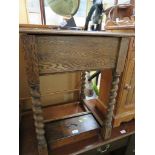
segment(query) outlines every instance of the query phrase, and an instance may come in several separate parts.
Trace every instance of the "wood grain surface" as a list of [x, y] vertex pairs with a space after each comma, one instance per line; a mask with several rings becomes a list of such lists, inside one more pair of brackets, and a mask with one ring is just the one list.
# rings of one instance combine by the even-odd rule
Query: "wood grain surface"
[[36, 39], [34, 35], [23, 35], [22, 34], [21, 39], [23, 43], [23, 48], [25, 52], [26, 65], [27, 77], [27, 78], [29, 85], [33, 85], [38, 84], [40, 83], [39, 78], [39, 72], [38, 59], [37, 48], [35, 39]]
[[[60, 120], [52, 122], [46, 124], [46, 136], [49, 147], [49, 148], [53, 149], [58, 147], [63, 146], [67, 144], [74, 143], [78, 141], [86, 139], [94, 136], [97, 135], [100, 127], [93, 116], [91, 115], [93, 114], [86, 114], [88, 115], [79, 116], [71, 118], [63, 119], [65, 120]], [[77, 133], [73, 133], [73, 131], [77, 131]]]
[[36, 39], [37, 40], [39, 63], [39, 69], [40, 75], [49, 74], [51, 73], [62, 72], [85, 70], [92, 70], [108, 68], [114, 68], [120, 41], [120, 38], [104, 37], [106, 38], [99, 37], [75, 36], [77, 37], [69, 36], [37, 36]]
[[134, 36], [134, 33], [127, 33], [117, 32], [113, 32], [97, 31], [85, 31], [69, 30], [55, 30], [51, 28], [52, 29], [42, 28], [19, 28], [19, 32], [21, 33], [30, 34], [38, 34], [36, 35], [40, 34], [47, 35], [45, 34], [52, 35], [58, 35], [73, 36], [100, 36], [107, 37], [105, 36], [116, 37], [130, 37]]
[[[91, 115], [93, 114], [87, 114], [87, 115], [75, 117], [73, 118], [69, 118], [62, 120], [55, 121], [53, 122], [47, 123], [45, 128], [46, 128], [47, 133], [48, 137], [47, 136], [48, 142], [52, 141], [52, 142], [56, 140], [68, 137], [73, 136], [77, 134], [91, 130], [92, 130], [96, 129], [100, 127], [93, 116]], [[78, 133], [75, 133], [75, 134], [71, 131], [75, 131], [73, 130], [78, 130]]]
[[86, 111], [83, 106], [84, 105], [82, 105], [78, 102], [71, 102], [73, 103], [69, 103], [57, 105], [52, 106], [54, 105], [47, 107], [49, 108], [45, 108], [44, 113], [44, 117], [47, 123], [47, 120], [52, 120], [52, 119], [54, 120], [60, 118], [64, 118], [66, 115], [66, 117], [70, 115], [76, 114], [84, 112], [86, 112]]

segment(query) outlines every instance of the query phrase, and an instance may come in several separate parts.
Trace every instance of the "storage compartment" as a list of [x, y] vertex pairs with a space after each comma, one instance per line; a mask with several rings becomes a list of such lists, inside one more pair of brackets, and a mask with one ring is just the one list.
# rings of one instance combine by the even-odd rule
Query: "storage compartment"
[[100, 127], [98, 123], [96, 121], [92, 114], [87, 114], [85, 115], [79, 116], [71, 118], [68, 118], [56, 121], [50, 122], [45, 124], [46, 137], [49, 149], [55, 149], [59, 147], [61, 147], [68, 144], [75, 143], [79, 141], [98, 136], [99, 131]]

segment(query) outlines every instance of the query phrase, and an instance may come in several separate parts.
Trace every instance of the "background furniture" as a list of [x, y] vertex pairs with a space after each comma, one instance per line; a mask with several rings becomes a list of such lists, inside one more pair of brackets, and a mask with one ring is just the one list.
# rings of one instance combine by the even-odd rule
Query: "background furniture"
[[[122, 75], [121, 75], [117, 99], [116, 104], [114, 111], [113, 122], [113, 127], [115, 127], [119, 126], [121, 122], [123, 122], [131, 120], [135, 117], [135, 64], [134, 66], [135, 60], [135, 39], [133, 36], [130, 40], [128, 51], [126, 58], [125, 65]], [[121, 18], [123, 15], [128, 17], [128, 21], [130, 19], [129, 23], [125, 21], [120, 24], [118, 22], [118, 24], [112, 21], [107, 23], [106, 27], [106, 31], [111, 32], [119, 32], [128, 33], [133, 32], [134, 34], [134, 21], [131, 17], [134, 7], [130, 5], [126, 5], [122, 8], [123, 4], [120, 9], [117, 7], [112, 11], [114, 15], [113, 16], [115, 19], [119, 17]], [[97, 105], [97, 108], [106, 113], [107, 106], [108, 100], [109, 92], [111, 85], [110, 85], [112, 78], [112, 70], [104, 70], [102, 73], [101, 78], [100, 89], [99, 100], [100, 100]], [[118, 15], [118, 11], [120, 12]]]
[[[63, 143], [65, 145], [82, 140], [85, 140], [89, 138], [97, 137], [101, 134], [104, 139], [110, 138], [112, 126], [111, 125], [113, 110], [116, 99], [120, 74], [123, 70], [129, 42], [129, 37], [133, 37], [133, 34], [107, 33], [101, 32], [95, 33], [79, 31], [57, 31], [44, 29], [20, 29], [23, 44], [23, 48], [25, 52], [26, 60], [28, 82], [31, 95], [32, 99], [32, 103], [33, 115], [36, 133], [38, 144], [38, 149], [39, 155], [47, 155], [48, 151], [47, 147], [52, 150], [55, 148], [62, 147]], [[81, 71], [81, 89], [80, 93], [79, 102], [72, 103], [75, 111], [75, 109], [82, 109], [79, 114], [78, 110], [74, 116], [72, 111], [68, 113], [64, 108], [70, 106], [70, 103], [65, 104], [69, 106], [52, 107], [50, 117], [54, 112], [56, 112], [56, 116], [44, 119], [43, 114], [41, 101], [40, 88], [40, 83], [39, 76], [43, 76], [51, 74], [61, 73], [66, 72], [72, 72], [75, 71]], [[89, 105], [85, 99], [84, 91], [85, 79], [85, 70], [107, 69], [112, 67], [113, 71], [113, 76], [112, 85], [110, 90], [110, 94], [108, 107], [108, 111], [105, 118], [101, 118], [95, 113], [90, 110]], [[60, 116], [54, 108], [63, 109], [64, 113], [60, 112]], [[88, 120], [87, 124], [91, 122], [93, 123], [88, 126], [85, 125], [83, 120]], [[72, 123], [72, 119], [77, 119], [78, 116], [77, 124]], [[94, 63], [92, 65], [92, 58]], [[65, 124], [62, 127], [61, 124]], [[70, 126], [72, 130], [70, 132]], [[52, 134], [53, 131], [56, 134]], [[78, 130], [74, 127], [76, 126]]]

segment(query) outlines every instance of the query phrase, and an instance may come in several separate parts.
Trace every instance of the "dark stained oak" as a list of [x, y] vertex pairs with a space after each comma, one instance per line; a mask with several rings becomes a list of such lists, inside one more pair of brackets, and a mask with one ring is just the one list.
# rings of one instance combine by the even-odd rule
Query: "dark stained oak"
[[[60, 120], [52, 122], [46, 124], [46, 129], [45, 127], [46, 133], [46, 137], [49, 147], [51, 150], [55, 148], [56, 148], [79, 141], [99, 135], [98, 134], [98, 132], [100, 127], [92, 115], [93, 114], [86, 114], [88, 115], [79, 116], [71, 118], [67, 118], [63, 120]], [[76, 129], [77, 133], [73, 133]]]
[[[87, 151], [89, 151], [97, 148], [98, 147], [114, 142], [118, 143], [119, 141], [120, 140], [133, 134], [134, 132], [134, 121], [131, 121], [127, 123], [122, 123], [120, 126], [113, 129], [112, 130], [111, 134], [111, 138], [107, 140], [103, 140], [100, 136], [97, 136], [83, 140], [82, 141], [67, 145], [63, 147], [49, 151], [49, 155], [58, 155], [65, 154], [63, 155], [74, 154], [81, 154]], [[20, 127], [20, 155], [38, 155], [37, 148], [37, 141], [35, 137], [35, 129], [33, 123], [32, 111], [27, 111], [29, 112], [24, 112], [22, 116], [22, 119]], [[122, 135], [120, 132], [122, 130], [126, 130], [127, 133]], [[51, 107], [49, 107], [45, 108], [43, 110], [44, 112], [46, 108], [47, 109]], [[47, 110], [47, 113], [50, 113], [50, 110]]]
[[49, 106], [43, 110], [45, 121], [48, 120], [52, 119], [54, 120], [60, 118], [62, 118], [66, 116], [80, 113], [86, 112], [85, 108], [78, 102], [74, 102], [70, 103], [62, 104], [59, 105]]

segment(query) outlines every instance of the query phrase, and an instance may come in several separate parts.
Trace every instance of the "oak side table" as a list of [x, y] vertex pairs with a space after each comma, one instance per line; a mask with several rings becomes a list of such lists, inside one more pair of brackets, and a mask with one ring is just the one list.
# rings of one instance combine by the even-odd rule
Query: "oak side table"
[[107, 113], [105, 119], [105, 123], [101, 122], [98, 116], [94, 116], [99, 123], [101, 127], [101, 133], [103, 138], [106, 139], [110, 138], [112, 126], [112, 120], [114, 105], [115, 105], [120, 75], [123, 70], [126, 56], [128, 48], [129, 40], [134, 34], [117, 33], [107, 32], [97, 32], [75, 31], [49, 30], [50, 29], [21, 28], [20, 31], [21, 36], [26, 59], [27, 69], [28, 82], [30, 90], [32, 101], [32, 108], [37, 140], [38, 142], [38, 149], [39, 155], [48, 155], [47, 143], [46, 132], [45, 134], [46, 120], [43, 119], [42, 107], [40, 89], [40, 85], [39, 76], [59, 73], [81, 71], [81, 85], [80, 98], [79, 100], [80, 104], [85, 104], [84, 86], [85, 84], [85, 71], [96, 70], [100, 69], [101, 70], [112, 68], [113, 70], [113, 78], [110, 93], [108, 106]]

